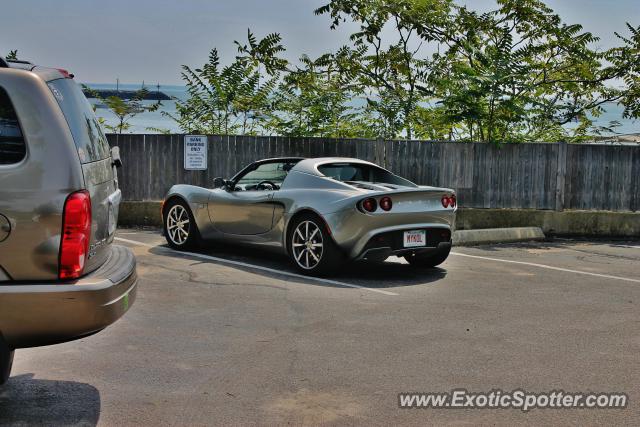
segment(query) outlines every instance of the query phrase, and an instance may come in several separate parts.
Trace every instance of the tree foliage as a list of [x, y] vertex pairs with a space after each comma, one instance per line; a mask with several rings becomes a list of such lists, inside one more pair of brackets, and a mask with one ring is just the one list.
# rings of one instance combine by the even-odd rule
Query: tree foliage
[[623, 104], [625, 118], [640, 118], [640, 27], [626, 26], [630, 35], [617, 34], [621, 45], [603, 52], [595, 49], [597, 38], [577, 24], [567, 24], [541, 0], [497, 0], [493, 10], [482, 13], [448, 0], [330, 0], [314, 12], [329, 17], [331, 29], [336, 29], [346, 22], [357, 24], [346, 45], [313, 59], [303, 54], [295, 64], [282, 58], [285, 51], [280, 35], [275, 33], [259, 40], [248, 30], [246, 43], [235, 42], [239, 53], [232, 62], [222, 67], [216, 48], [211, 51], [208, 63], [196, 70], [184, 65], [182, 75], [189, 92], [189, 99], [179, 102], [174, 118], [184, 130], [212, 133], [276, 134], [298, 136], [406, 138], [498, 142], [585, 140], [597, 133], [615, 131], [616, 122], [601, 128], [593, 124], [611, 103]]
[[618, 33], [615, 35], [623, 42], [622, 46], [611, 49], [607, 54], [607, 58], [612, 64], [610, 74], [618, 78], [622, 78], [626, 86], [620, 95], [620, 101], [624, 108], [624, 118], [640, 118], [640, 26], [636, 27], [627, 24], [627, 28], [631, 36], [626, 37]]
[[[217, 49], [211, 49], [208, 62], [198, 69], [183, 65], [182, 77], [188, 89], [189, 97], [186, 101], [177, 100], [177, 115], [163, 112], [174, 119], [186, 132], [257, 134], [269, 119], [272, 101], [271, 96], [277, 84], [280, 70], [284, 63], [275, 55], [283, 49], [280, 44], [280, 35], [272, 34], [258, 42], [250, 31], [248, 37], [249, 45], [238, 45], [239, 55], [231, 64], [222, 67]], [[260, 71], [261, 66], [265, 68], [263, 77]]]

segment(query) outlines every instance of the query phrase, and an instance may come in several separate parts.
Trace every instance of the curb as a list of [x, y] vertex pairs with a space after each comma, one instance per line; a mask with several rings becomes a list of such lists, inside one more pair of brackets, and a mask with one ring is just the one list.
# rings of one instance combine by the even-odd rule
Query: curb
[[470, 230], [461, 230], [453, 232], [453, 246], [469, 246], [494, 243], [509, 243], [531, 241], [538, 241], [546, 239], [541, 227], [513, 227], [511, 228], [498, 228]]

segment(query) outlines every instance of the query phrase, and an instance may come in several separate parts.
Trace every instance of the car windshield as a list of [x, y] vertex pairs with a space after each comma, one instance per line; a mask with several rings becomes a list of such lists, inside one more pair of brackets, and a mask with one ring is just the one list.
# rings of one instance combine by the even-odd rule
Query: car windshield
[[318, 170], [327, 177], [343, 182], [361, 182], [387, 184], [415, 187], [415, 184], [388, 171], [379, 167], [371, 165], [358, 163], [331, 163], [318, 166]]
[[274, 184], [276, 189], [279, 188], [289, 172], [299, 161], [298, 159], [291, 160], [265, 163], [264, 163], [247, 172], [236, 181], [235, 190], [258, 190], [273, 189], [271, 185], [260, 186], [261, 183]]

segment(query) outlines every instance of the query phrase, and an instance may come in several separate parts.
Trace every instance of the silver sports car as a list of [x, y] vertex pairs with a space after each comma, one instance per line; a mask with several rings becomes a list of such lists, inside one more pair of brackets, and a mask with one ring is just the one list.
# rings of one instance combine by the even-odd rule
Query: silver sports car
[[204, 241], [247, 243], [281, 251], [288, 255], [296, 268], [307, 274], [324, 275], [332, 273], [341, 262], [348, 260], [383, 260], [392, 255], [402, 256], [412, 265], [419, 267], [433, 267], [443, 262], [449, 254], [457, 204], [455, 192], [451, 189], [419, 186], [370, 162], [349, 158], [277, 158], [257, 161], [247, 166], [230, 179], [215, 178], [212, 189], [188, 185], [176, 185], [171, 188], [164, 201], [162, 209], [165, 235], [169, 245], [174, 249], [191, 250]]

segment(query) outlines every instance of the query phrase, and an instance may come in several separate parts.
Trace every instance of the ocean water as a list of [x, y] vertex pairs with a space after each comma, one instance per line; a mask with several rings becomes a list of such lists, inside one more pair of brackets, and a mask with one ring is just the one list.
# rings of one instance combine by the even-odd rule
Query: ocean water
[[[142, 113], [129, 120], [131, 126], [127, 133], [158, 133], [154, 129], [160, 129], [175, 133], [182, 132], [175, 122], [170, 118], [163, 115], [162, 111], [172, 114], [176, 113], [175, 101], [162, 101], [162, 105], [158, 111]], [[605, 112], [595, 120], [595, 124], [601, 126], [608, 126], [611, 121], [618, 121], [620, 125], [615, 132], [619, 134], [640, 134], [640, 120], [631, 120], [622, 118], [623, 107], [614, 103], [604, 104]], [[169, 96], [183, 100], [189, 97], [185, 86], [160, 85], [160, 90]], [[97, 108], [96, 115], [104, 119], [107, 124], [113, 125], [117, 123], [116, 117], [106, 108]], [[116, 84], [92, 83], [85, 84], [94, 89], [116, 89]], [[137, 90], [141, 88], [142, 84], [120, 84], [119, 88], [123, 90]], [[149, 84], [144, 86], [150, 91], [158, 90], [156, 86]], [[94, 105], [98, 103], [96, 99], [88, 100]], [[151, 105], [154, 101], [145, 101], [144, 104]]]
[[[176, 122], [162, 114], [162, 110], [172, 115], [176, 113], [175, 101], [172, 100], [168, 101], [162, 101], [162, 105], [157, 111], [140, 113], [128, 121], [132, 126], [125, 132], [130, 133], [159, 133], [152, 129], [159, 129], [166, 130], [172, 133], [182, 133]], [[186, 87], [182, 86], [168, 86], [160, 86], [160, 91], [173, 98], [184, 100], [188, 98]], [[104, 119], [107, 124], [115, 126], [117, 122], [116, 116], [106, 108], [102, 108], [98, 105], [96, 112], [97, 116]], [[116, 90], [116, 84], [104, 84], [86, 83], [87, 86], [94, 89], [107, 89]], [[119, 84], [120, 90], [138, 90], [143, 86], [140, 84]], [[148, 91], [153, 91], [157, 90], [157, 86], [145, 85]], [[99, 104], [98, 99], [88, 99], [94, 105]], [[143, 105], [151, 105], [156, 101], [143, 101]]]

